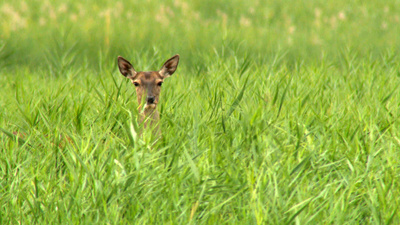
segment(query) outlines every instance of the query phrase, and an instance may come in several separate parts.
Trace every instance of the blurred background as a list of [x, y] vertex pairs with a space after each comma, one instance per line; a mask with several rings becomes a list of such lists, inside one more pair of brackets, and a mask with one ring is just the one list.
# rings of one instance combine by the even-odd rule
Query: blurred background
[[164, 58], [180, 53], [187, 67], [201, 67], [207, 57], [217, 54], [221, 57], [227, 57], [227, 48], [260, 63], [273, 59], [277, 53], [283, 55], [282, 62], [290, 64], [297, 62], [319, 63], [322, 58], [327, 58], [334, 63], [343, 56], [343, 52], [351, 51], [358, 57], [378, 58], [383, 54], [399, 52], [400, 40], [400, 1], [380, 1], [376, 0], [354, 1], [343, 0], [331, 1], [320, 0], [310, 1], [306, 0], [232, 1], [197, 0], [192, 1], [178, 0], [161, 1], [133, 0], [111, 1], [107, 0], [63, 1], [37, 0], [23, 0], [19, 1], [0, 1], [0, 68], [14, 69], [23, 67], [38, 68], [47, 68], [56, 62], [60, 68], [74, 65], [97, 69], [100, 63], [114, 63], [117, 56], [122, 55], [128, 58], [140, 58], [151, 61], [151, 55], [160, 55]]

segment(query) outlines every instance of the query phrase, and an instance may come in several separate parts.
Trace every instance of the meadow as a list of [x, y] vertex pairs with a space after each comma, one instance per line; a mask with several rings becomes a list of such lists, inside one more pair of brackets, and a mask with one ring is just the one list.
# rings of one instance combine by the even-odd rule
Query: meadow
[[[18, 1], [0, 1], [0, 224], [400, 224], [400, 91], [400, 1], [291, 0], [251, 1], [172, 0], [164, 1], [135, 0], [109, 1], [78, 1], [22, 0]], [[118, 72], [116, 56], [124, 56], [138, 71], [157, 70], [174, 54], [181, 54], [177, 72], [164, 82], [159, 106], [161, 118], [162, 140], [156, 141], [150, 136], [138, 137], [137, 104], [133, 85]]]

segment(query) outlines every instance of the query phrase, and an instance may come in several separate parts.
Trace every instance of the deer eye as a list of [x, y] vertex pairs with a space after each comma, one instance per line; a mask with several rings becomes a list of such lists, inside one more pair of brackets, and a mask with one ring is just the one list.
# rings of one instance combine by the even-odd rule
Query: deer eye
[[139, 85], [139, 83], [137, 82], [133, 82], [134, 86], [138, 87]]
[[159, 86], [162, 86], [163, 82], [160, 82], [156, 84]]

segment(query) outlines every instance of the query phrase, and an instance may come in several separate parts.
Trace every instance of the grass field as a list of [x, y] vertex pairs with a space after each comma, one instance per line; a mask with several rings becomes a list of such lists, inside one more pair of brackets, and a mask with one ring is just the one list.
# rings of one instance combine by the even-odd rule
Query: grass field
[[[139, 1], [76, 1], [25, 0], [0, 2], [0, 224], [400, 224], [400, 91], [400, 1], [347, 1], [299, 0], [277, 1], [213, 1], [209, 0]], [[175, 74], [166, 80], [163, 86], [159, 108], [161, 116], [162, 140], [154, 143], [151, 137], [137, 138], [136, 133], [137, 104], [133, 85], [118, 72], [117, 55], [130, 59], [136, 70], [157, 70], [173, 54], [181, 54], [180, 64]]]

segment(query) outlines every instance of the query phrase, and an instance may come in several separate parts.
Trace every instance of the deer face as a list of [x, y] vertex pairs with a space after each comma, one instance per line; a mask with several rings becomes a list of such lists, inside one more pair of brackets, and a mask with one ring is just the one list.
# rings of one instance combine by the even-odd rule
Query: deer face
[[171, 58], [167, 60], [159, 71], [141, 72], [136, 72], [132, 65], [127, 60], [122, 57], [118, 56], [118, 66], [121, 74], [130, 79], [135, 87], [137, 96], [137, 100], [140, 106], [144, 102], [146, 103], [145, 108], [155, 108], [158, 103], [162, 85], [165, 78], [169, 77], [174, 73], [177, 68], [179, 61], [179, 55], [176, 55]]

